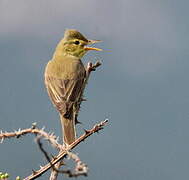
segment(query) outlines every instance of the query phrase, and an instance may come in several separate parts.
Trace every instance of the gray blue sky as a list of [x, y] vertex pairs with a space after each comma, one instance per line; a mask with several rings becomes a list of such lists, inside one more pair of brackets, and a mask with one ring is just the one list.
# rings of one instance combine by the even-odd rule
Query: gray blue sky
[[[83, 123], [77, 132], [81, 133], [82, 128], [88, 128], [97, 122], [106, 118], [110, 120], [109, 125], [98, 135], [94, 135], [76, 149], [80, 156], [90, 167], [89, 180], [99, 179], [120, 180], [176, 180], [189, 178], [189, 141], [189, 111], [189, 85], [188, 81], [189, 73], [188, 69], [189, 65], [189, 26], [188, 15], [189, 0], [158, 0], [154, 1], [148, 0], [98, 0], [59, 0], [55, 1], [47, 0], [29, 1], [21, 0], [12, 1], [8, 0], [0, 0], [0, 81], [1, 85], [0, 92], [0, 129], [8, 131], [31, 126], [32, 122], [37, 122], [39, 127], [45, 126], [47, 130], [52, 131], [61, 136], [59, 118], [48, 98], [43, 82], [43, 74], [45, 65], [51, 57], [57, 43], [61, 39], [66, 28], [73, 28], [77, 29], [91, 39], [102, 39], [102, 43], [97, 45], [106, 51], [100, 52], [92, 52], [84, 58], [84, 64], [88, 61], [102, 60], [103, 66], [93, 73], [85, 93], [88, 101], [83, 104], [79, 118]], [[30, 174], [31, 169], [36, 169], [40, 165], [45, 164], [45, 160], [35, 143], [31, 135], [18, 140], [12, 139], [0, 144], [0, 171], [8, 171], [14, 178], [17, 174], [23, 177]], [[47, 179], [48, 174], [38, 179]], [[84, 176], [77, 179], [86, 179]]]

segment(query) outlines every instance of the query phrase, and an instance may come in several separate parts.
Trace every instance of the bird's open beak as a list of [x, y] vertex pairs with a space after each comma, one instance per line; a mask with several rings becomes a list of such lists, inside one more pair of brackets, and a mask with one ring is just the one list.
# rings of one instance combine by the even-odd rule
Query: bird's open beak
[[[102, 49], [93, 47], [85, 46], [84, 48], [85, 50], [89, 50], [102, 51]], [[88, 44], [92, 44], [97, 43], [102, 41], [100, 40], [88, 40]]]
[[84, 47], [85, 50], [91, 50], [102, 51], [102, 49], [93, 47]]

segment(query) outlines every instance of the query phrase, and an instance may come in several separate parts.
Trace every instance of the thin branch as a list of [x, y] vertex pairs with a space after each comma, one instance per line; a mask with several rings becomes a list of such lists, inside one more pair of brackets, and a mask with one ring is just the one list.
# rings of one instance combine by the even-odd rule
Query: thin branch
[[45, 139], [49, 141], [51, 145], [59, 150], [60, 150], [64, 147], [62, 145], [58, 143], [58, 139], [52, 132], [51, 134], [44, 131], [43, 128], [41, 129], [36, 128], [36, 124], [34, 123], [33, 123], [31, 128], [21, 130], [20, 128], [18, 131], [10, 132], [2, 132], [1, 130], [0, 135], [1, 143], [2, 143], [4, 139], [9, 138], [14, 138], [12, 137], [20, 138], [20, 137], [25, 135], [28, 134], [33, 134], [43, 136], [44, 138]]
[[86, 69], [86, 76], [85, 80], [84, 85], [81, 91], [81, 98], [83, 96], [84, 90], [88, 82], [88, 80], [90, 76], [90, 74], [91, 72], [96, 70], [96, 68], [102, 65], [101, 62], [98, 61], [94, 64], [93, 64], [90, 62], [88, 62]]
[[[51, 161], [50, 157], [46, 151], [43, 147], [43, 146], [40, 140], [42, 138], [38, 136], [36, 140], [37, 143], [40, 149], [43, 153], [45, 156], [45, 157], [50, 164], [52, 169], [58, 173], [67, 174], [69, 178], [70, 177], [77, 177], [83, 175], [83, 176], [87, 176], [88, 168], [86, 164], [81, 161], [79, 157], [75, 154], [71, 152], [67, 152], [68, 157], [74, 160], [76, 164], [74, 172], [73, 172], [70, 170], [59, 170], [59, 169], [61, 165], [59, 162], [55, 165], [59, 164], [58, 167], [54, 167], [56, 166], [52, 164]], [[54, 179], [58, 176], [56, 175], [52, 177], [50, 178], [53, 179]]]
[[29, 176], [24, 179], [25, 180], [31, 180], [35, 179], [43, 174], [54, 165], [66, 156], [68, 152], [69, 151], [85, 140], [87, 138], [93, 134], [97, 132], [98, 132], [103, 129], [103, 127], [107, 124], [108, 120], [109, 119], [107, 119], [103, 121], [98, 124], [96, 124], [93, 128], [89, 130], [85, 130], [85, 133], [82, 135], [71, 144], [65, 147], [67, 148], [63, 151], [61, 153], [51, 160], [51, 164], [49, 163], [37, 171], [33, 171], [33, 173]]
[[103, 64], [99, 61], [98, 61], [94, 64], [93, 65], [90, 61], [88, 64], [86, 70], [88, 74], [92, 72], [93, 71], [95, 71], [97, 67], [101, 66]]
[[[49, 180], [56, 180], [58, 176], [58, 172], [52, 169]], [[54, 165], [55, 169], [59, 169], [61, 167], [62, 163], [60, 160], [59, 162]]]
[[88, 62], [86, 69], [85, 67], [86, 71], [86, 75], [83, 86], [82, 87], [80, 92], [77, 106], [76, 113], [76, 119], [77, 123], [79, 123], [79, 121], [77, 121], [77, 117], [80, 109], [81, 103], [84, 101], [86, 101], [86, 99], [84, 99], [84, 94], [83, 96], [85, 88], [88, 83], [88, 82], [91, 72], [96, 70], [96, 68], [102, 65], [101, 62], [98, 61], [94, 64], [93, 64], [90, 62]]
[[83, 176], [87, 176], [88, 172], [88, 166], [80, 160], [79, 156], [78, 156], [75, 154], [71, 152], [66, 153], [68, 154], [68, 156], [74, 160], [76, 164], [75, 168], [75, 172], [68, 175], [70, 177], [77, 177], [83, 175]]

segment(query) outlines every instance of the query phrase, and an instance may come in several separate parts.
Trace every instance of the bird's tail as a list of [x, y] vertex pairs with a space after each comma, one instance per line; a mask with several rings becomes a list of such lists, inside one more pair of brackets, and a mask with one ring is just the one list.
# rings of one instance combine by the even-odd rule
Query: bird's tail
[[60, 113], [60, 118], [62, 126], [63, 136], [63, 141], [64, 143], [69, 145], [70, 144], [74, 142], [76, 138], [76, 132], [75, 125], [75, 121], [73, 117], [69, 118], [63, 116], [65, 115], [61, 114]]

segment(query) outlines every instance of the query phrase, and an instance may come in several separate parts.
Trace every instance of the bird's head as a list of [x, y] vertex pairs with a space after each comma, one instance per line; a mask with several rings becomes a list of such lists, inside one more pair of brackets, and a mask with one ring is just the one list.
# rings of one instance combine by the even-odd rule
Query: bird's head
[[74, 56], [79, 58], [83, 57], [86, 53], [87, 52], [90, 50], [102, 51], [102, 49], [97, 48], [93, 47], [89, 47], [88, 45], [93, 44], [101, 41], [97, 40], [89, 40], [82, 35], [81, 33], [76, 30], [72, 29], [69, 29], [65, 31], [64, 37], [60, 42], [57, 47], [57, 50], [63, 55], [69, 55]]

